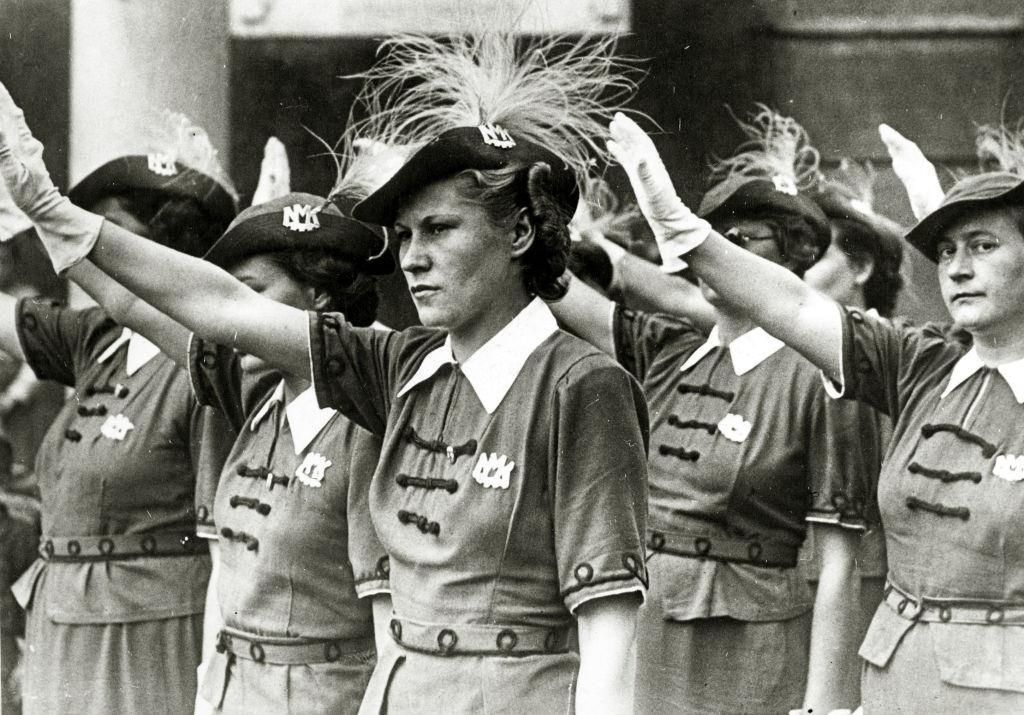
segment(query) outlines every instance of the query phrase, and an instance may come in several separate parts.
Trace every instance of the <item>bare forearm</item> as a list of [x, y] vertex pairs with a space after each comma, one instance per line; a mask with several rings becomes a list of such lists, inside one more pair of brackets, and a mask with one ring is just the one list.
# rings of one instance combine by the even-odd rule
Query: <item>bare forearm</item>
[[612, 335], [610, 317], [612, 303], [606, 298], [567, 271], [565, 275], [569, 279], [567, 295], [560, 300], [549, 303], [549, 307], [559, 322], [571, 332], [608, 354], [614, 354], [614, 345]]
[[132, 234], [108, 222], [104, 222], [95, 247], [88, 258], [105, 273], [144, 301], [182, 325], [206, 339], [262, 358], [277, 368], [303, 378], [309, 378], [306, 317], [304, 312], [262, 297], [221, 269], [205, 261], [172, 250]]
[[392, 600], [389, 593], [383, 593], [371, 597], [374, 623], [375, 641], [379, 659], [384, 651], [394, 645], [390, 635], [390, 623], [392, 616]]
[[841, 353], [842, 331], [840, 313], [834, 301], [814, 290], [789, 270], [734, 245], [713, 230], [706, 240], [685, 256], [695, 273], [724, 299], [741, 310], [767, 331], [798, 351], [832, 378], [839, 379], [841, 372]]
[[703, 328], [710, 329], [716, 322], [714, 309], [701, 295], [699, 287], [680, 278], [665, 273], [657, 266], [636, 256], [627, 253], [616, 265], [617, 284], [621, 292], [624, 303], [631, 308], [652, 312], [659, 312], [686, 318]]
[[[832, 556], [823, 553], [823, 564], [814, 606], [807, 686], [804, 703], [805, 712], [827, 712], [841, 708], [851, 709], [857, 706], [859, 673], [857, 651], [860, 635], [857, 631], [859, 609], [859, 582], [853, 558], [857, 534], [832, 534], [844, 542]], [[819, 532], [826, 529], [838, 531], [838, 527], [821, 526]]]
[[26, 359], [17, 331], [16, 323], [18, 299], [5, 293], [0, 293], [0, 349], [8, 356], [22, 362]]
[[628, 714], [634, 712], [635, 645], [636, 611], [640, 599], [634, 594], [597, 599], [581, 605], [578, 612], [580, 663], [577, 685], [575, 706], [578, 713]]

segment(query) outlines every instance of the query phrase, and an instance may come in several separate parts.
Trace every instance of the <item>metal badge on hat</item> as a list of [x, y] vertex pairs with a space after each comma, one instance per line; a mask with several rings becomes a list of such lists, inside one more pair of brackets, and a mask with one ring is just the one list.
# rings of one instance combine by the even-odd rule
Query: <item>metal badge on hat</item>
[[308, 232], [320, 228], [318, 215], [322, 207], [296, 203], [291, 206], [285, 206], [282, 210], [282, 225], [292, 231], [301, 232]]
[[172, 176], [178, 173], [178, 169], [173, 157], [164, 153], [151, 153], [147, 155], [147, 165], [149, 170], [155, 174], [162, 176]]
[[772, 182], [776, 191], [792, 196], [796, 196], [798, 193], [798, 189], [792, 176], [777, 174], [772, 177]]
[[478, 125], [478, 128], [483, 138], [484, 143], [498, 148], [509, 149], [516, 147], [516, 142], [508, 132], [498, 124], [492, 123]]

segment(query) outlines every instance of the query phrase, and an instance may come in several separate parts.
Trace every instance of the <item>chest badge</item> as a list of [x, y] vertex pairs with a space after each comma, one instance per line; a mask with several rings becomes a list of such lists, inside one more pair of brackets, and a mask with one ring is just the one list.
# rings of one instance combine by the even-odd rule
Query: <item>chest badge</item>
[[487, 488], [493, 488], [508, 489], [510, 484], [510, 477], [516, 462], [511, 461], [504, 455], [483, 452], [480, 456], [472, 474], [475, 481]]
[[315, 488], [320, 488], [327, 469], [332, 466], [332, 462], [322, 455], [310, 452], [306, 455], [303, 461], [296, 470], [295, 475], [301, 483], [307, 486]]
[[740, 415], [729, 413], [717, 425], [719, 431], [726, 439], [738, 443], [743, 443], [748, 437], [752, 427], [751, 423], [747, 421]]
[[993, 474], [998, 477], [1007, 481], [1016, 482], [1024, 480], [1024, 455], [1018, 456], [1007, 454], [998, 455], [993, 469]]
[[133, 430], [134, 426], [127, 417], [120, 413], [118, 414], [109, 416], [103, 424], [100, 429], [102, 435], [107, 438], [114, 441], [123, 441], [126, 437], [129, 431]]

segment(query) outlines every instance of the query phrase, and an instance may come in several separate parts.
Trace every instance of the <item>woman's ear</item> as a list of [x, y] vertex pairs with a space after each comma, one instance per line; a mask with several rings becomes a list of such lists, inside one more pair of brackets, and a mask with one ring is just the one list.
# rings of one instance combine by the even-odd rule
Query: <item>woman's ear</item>
[[535, 228], [531, 219], [529, 210], [526, 208], [522, 208], [517, 215], [513, 228], [514, 234], [512, 245], [511, 255], [513, 259], [521, 257], [529, 249], [533, 242], [535, 237]]
[[331, 298], [327, 292], [319, 290], [311, 286], [304, 288], [306, 295], [306, 302], [310, 309], [316, 311], [322, 311], [327, 310], [330, 304]]
[[851, 260], [851, 264], [854, 270], [852, 278], [855, 285], [862, 288], [870, 278], [873, 273], [875, 266], [875, 261], [873, 257], [867, 256], [863, 256]]

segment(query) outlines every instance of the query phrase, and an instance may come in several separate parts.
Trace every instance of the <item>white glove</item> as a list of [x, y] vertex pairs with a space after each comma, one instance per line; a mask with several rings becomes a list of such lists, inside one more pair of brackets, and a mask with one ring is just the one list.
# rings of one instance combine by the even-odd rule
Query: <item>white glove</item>
[[675, 272], [686, 267], [686, 263], [679, 258], [703, 243], [712, 230], [710, 224], [697, 216], [679, 199], [666, 169], [652, 141], [636, 123], [621, 113], [617, 113], [610, 125], [611, 139], [608, 143], [608, 149], [625, 170], [638, 200], [639, 208], [653, 230], [663, 262], [663, 269], [668, 272]]
[[916, 143], [908, 139], [887, 124], [880, 124], [879, 129], [880, 137], [885, 144], [892, 161], [893, 170], [906, 189], [915, 219], [920, 220], [935, 210], [942, 202], [944, 195], [934, 166], [924, 155]]
[[33, 222], [58, 274], [79, 262], [91, 251], [97, 239], [103, 219], [74, 205], [55, 188], [42, 160], [42, 144], [32, 136], [21, 111], [1, 83], [0, 85], [0, 171], [13, 203]]
[[260, 204], [285, 195], [290, 192], [290, 168], [285, 146], [275, 137], [271, 137], [266, 141], [258, 184], [252, 199], [252, 205]]

